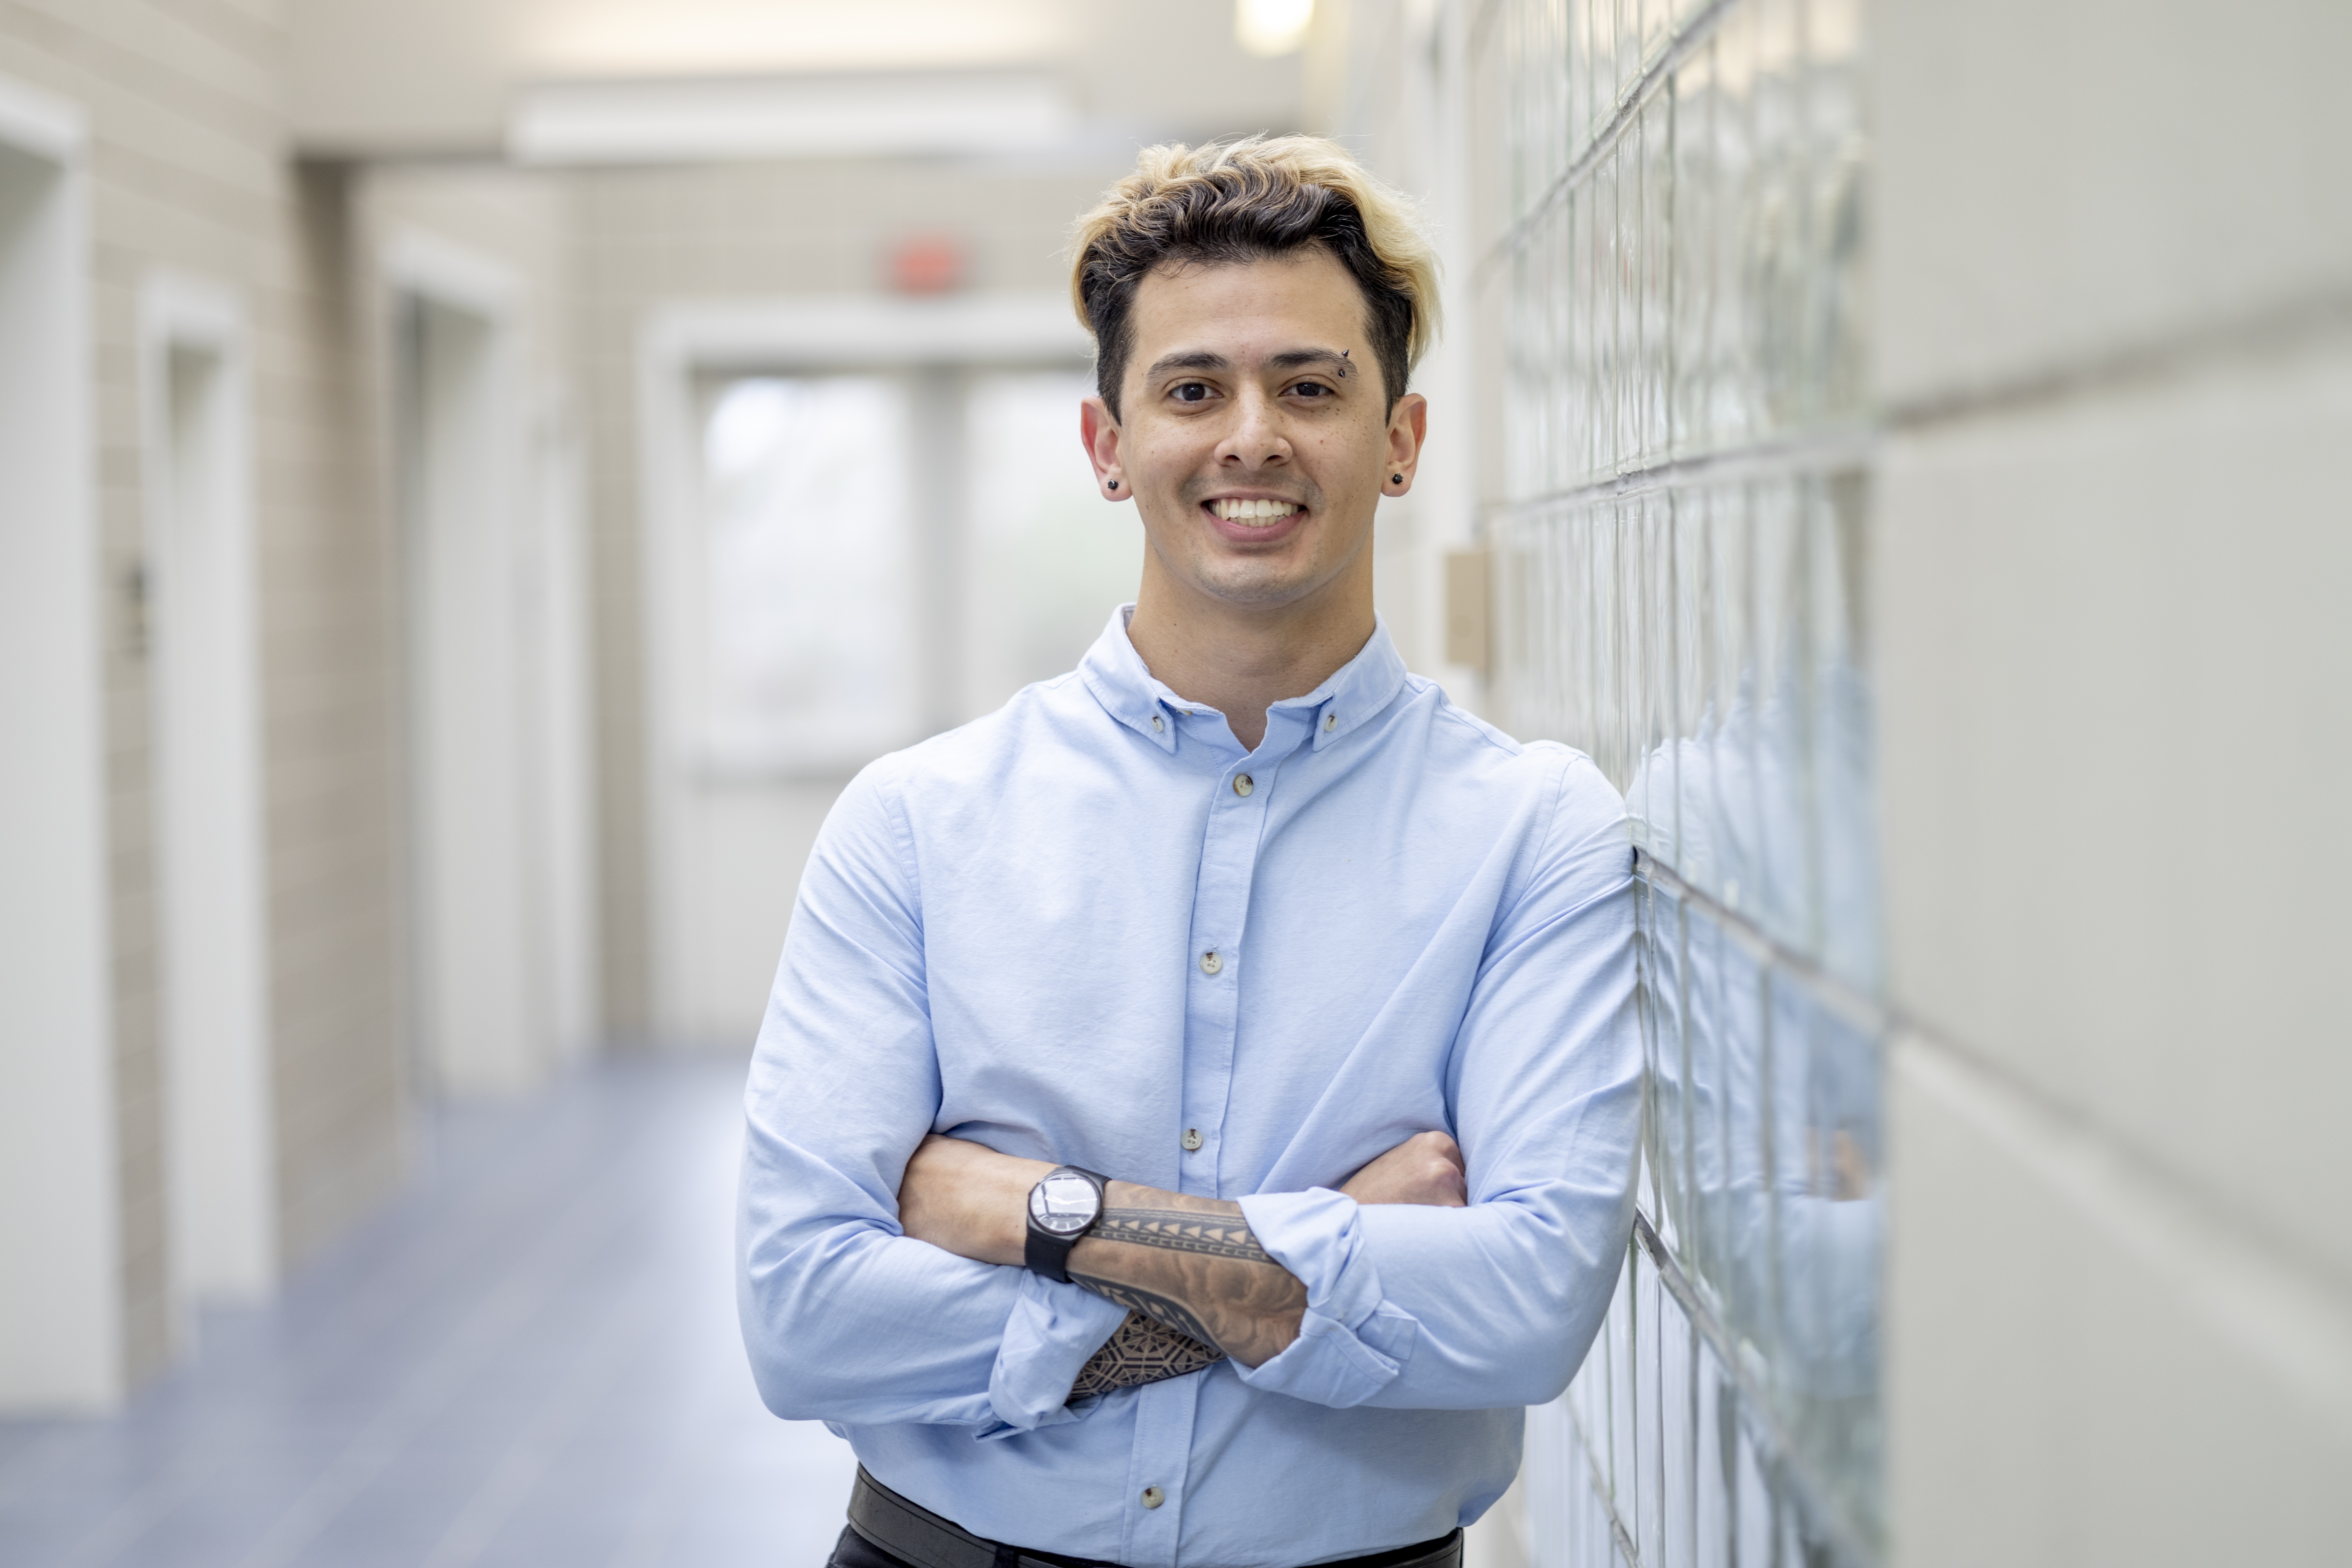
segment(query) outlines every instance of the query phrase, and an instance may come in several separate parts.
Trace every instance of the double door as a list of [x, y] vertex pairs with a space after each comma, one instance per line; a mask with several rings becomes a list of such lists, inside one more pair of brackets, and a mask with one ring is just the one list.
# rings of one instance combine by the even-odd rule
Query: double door
[[971, 365], [704, 377], [696, 387], [697, 475], [674, 656], [687, 678], [677, 685], [669, 820], [658, 851], [670, 858], [661, 930], [660, 1029], [672, 1042], [742, 1048], [755, 1034], [810, 845], [843, 784], [874, 757], [995, 710], [1024, 684], [1070, 670], [1139, 579], [1142, 542], [1133, 510], [1099, 498], [1078, 437], [1078, 407], [1093, 379], [1073, 364]]

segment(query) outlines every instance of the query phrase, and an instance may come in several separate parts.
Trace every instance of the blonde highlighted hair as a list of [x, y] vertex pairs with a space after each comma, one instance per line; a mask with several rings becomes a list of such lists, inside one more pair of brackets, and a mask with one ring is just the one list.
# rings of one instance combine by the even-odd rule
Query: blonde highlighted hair
[[1171, 143], [1144, 149], [1135, 172], [1120, 181], [1076, 226], [1072, 281], [1074, 308], [1097, 342], [1097, 387], [1118, 418], [1120, 385], [1131, 348], [1131, 307], [1141, 279], [1161, 268], [1241, 263], [1320, 247], [1351, 274], [1364, 295], [1368, 334], [1390, 406], [1405, 392], [1410, 373], [1433, 341], [1439, 326], [1436, 257], [1411, 201], [1369, 174], [1343, 148], [1323, 137], [1260, 135], [1194, 148]]

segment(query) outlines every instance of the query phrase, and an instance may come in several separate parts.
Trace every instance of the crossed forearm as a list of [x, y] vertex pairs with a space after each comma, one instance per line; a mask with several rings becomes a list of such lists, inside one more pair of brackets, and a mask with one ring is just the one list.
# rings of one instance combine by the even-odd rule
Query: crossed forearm
[[[1129, 1309], [1128, 1320], [1084, 1366], [1072, 1397], [1150, 1383], [1199, 1370], [1227, 1355], [1253, 1368], [1287, 1347], [1299, 1332], [1306, 1300], [1305, 1287], [1260, 1247], [1237, 1204], [1113, 1181], [1096, 1229], [1074, 1247], [1067, 1267], [1073, 1281]], [[899, 1193], [900, 1221], [906, 1235], [982, 1263], [1018, 1266], [1024, 1256], [1026, 1194], [1052, 1165], [999, 1153], [976, 1143], [936, 1135], [926, 1138], [908, 1163]], [[1445, 1133], [1418, 1133], [1360, 1169], [1340, 1189], [1361, 1204], [1403, 1203], [1458, 1207], [1465, 1200], [1461, 1153]]]
[[1306, 1288], [1258, 1245], [1237, 1203], [1183, 1194], [1113, 1181], [1100, 1221], [1072, 1251], [1067, 1268], [1072, 1281], [1247, 1366], [1256, 1366], [1286, 1348], [1297, 1334], [1306, 1303]]
[[1071, 1401], [1166, 1380], [1201, 1371], [1224, 1358], [1223, 1352], [1131, 1310], [1118, 1329], [1091, 1356], [1074, 1381], [1068, 1396]]

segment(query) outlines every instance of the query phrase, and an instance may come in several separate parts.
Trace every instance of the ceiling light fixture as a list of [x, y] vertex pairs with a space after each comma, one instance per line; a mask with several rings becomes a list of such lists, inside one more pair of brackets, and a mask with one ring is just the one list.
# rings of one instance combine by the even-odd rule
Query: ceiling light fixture
[[685, 78], [648, 81], [546, 83], [522, 92], [509, 124], [509, 149], [517, 162], [530, 164], [677, 163], [798, 157], [964, 154], [1037, 150], [1067, 139], [1078, 120], [1061, 80], [1046, 73], [905, 73], [736, 79]]
[[1234, 17], [1234, 39], [1247, 53], [1263, 58], [1279, 57], [1297, 49], [1305, 42], [1313, 16], [1315, 0], [1236, 0]]

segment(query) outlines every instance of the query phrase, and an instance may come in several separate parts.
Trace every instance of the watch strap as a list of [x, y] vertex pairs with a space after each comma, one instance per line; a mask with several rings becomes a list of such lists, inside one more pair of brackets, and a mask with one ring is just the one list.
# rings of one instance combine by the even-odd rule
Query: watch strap
[[1055, 1282], [1068, 1283], [1067, 1260], [1076, 1243], [1089, 1234], [1107, 1203], [1108, 1178], [1084, 1168], [1066, 1163], [1049, 1173], [1038, 1184], [1055, 1176], [1072, 1174], [1086, 1178], [1095, 1186], [1097, 1201], [1096, 1219], [1078, 1230], [1062, 1236], [1038, 1225], [1033, 1211], [1027, 1212], [1024, 1263], [1028, 1269]]

